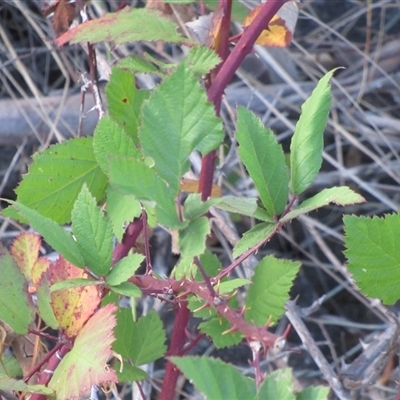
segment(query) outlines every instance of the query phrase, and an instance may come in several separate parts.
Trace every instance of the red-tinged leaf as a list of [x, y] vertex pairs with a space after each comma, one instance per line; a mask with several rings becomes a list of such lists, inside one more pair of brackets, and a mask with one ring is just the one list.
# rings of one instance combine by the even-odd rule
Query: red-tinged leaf
[[31, 281], [32, 279], [32, 284], [36, 286], [40, 280], [41, 277], [44, 272], [49, 268], [51, 264], [50, 260], [44, 257], [42, 257], [37, 260], [33, 266], [32, 270]]
[[105, 15], [95, 20], [88, 21], [71, 29], [67, 32], [55, 40], [56, 45], [62, 46], [68, 42], [74, 43], [85, 42], [90, 42], [95, 43], [107, 41], [112, 41], [117, 44], [143, 40], [150, 41], [160, 40], [165, 42], [180, 43], [185, 39], [176, 32], [177, 27], [172, 20], [164, 17], [158, 12], [154, 10], [143, 9], [131, 9], [127, 7], [117, 12], [105, 14]]
[[14, 259], [18, 267], [23, 274], [27, 280], [31, 280], [32, 270], [35, 264], [38, 259], [39, 250], [41, 245], [41, 240], [40, 236], [34, 233], [26, 232], [19, 235], [14, 241], [10, 250], [10, 252]]
[[111, 345], [115, 340], [113, 329], [116, 324], [116, 319], [115, 314], [117, 307], [113, 304], [109, 304], [96, 312], [88, 321], [76, 337], [73, 348], [61, 361], [49, 383], [48, 387], [55, 390], [57, 394], [57, 400], [67, 400], [85, 398], [93, 385], [98, 385], [105, 382], [117, 382], [116, 372], [107, 365], [107, 361], [112, 355]]
[[[62, 329], [64, 329], [67, 336], [71, 337], [75, 337], [87, 320], [91, 317], [98, 306], [101, 300], [98, 294], [98, 290], [96, 286], [87, 286], [56, 291], [51, 293], [51, 304], [56, 318]], [[51, 272], [51, 284], [64, 281], [68, 279], [81, 278], [87, 277], [82, 269], [76, 267], [61, 257], [52, 265]]]

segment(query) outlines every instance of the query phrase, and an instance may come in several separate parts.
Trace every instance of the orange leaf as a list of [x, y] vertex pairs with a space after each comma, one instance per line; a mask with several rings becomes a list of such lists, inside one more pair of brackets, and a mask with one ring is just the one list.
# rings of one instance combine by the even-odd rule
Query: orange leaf
[[[76, 336], [84, 324], [91, 316], [97, 308], [101, 300], [96, 286], [81, 287], [58, 290], [51, 293], [51, 305], [53, 309], [55, 317], [67, 336], [72, 337]], [[84, 271], [70, 263], [60, 256], [58, 260], [51, 266], [51, 284], [64, 281], [68, 279], [81, 278], [87, 277]]]
[[[285, 47], [289, 45], [293, 38], [293, 35], [299, 12], [298, 7], [295, 1], [289, 1], [284, 4], [278, 12], [271, 20], [267, 29], [263, 30], [256, 42], [256, 44], [274, 47]], [[264, 5], [262, 4], [252, 10], [246, 18], [243, 24], [244, 28], [250, 25]]]
[[[194, 193], [198, 192], [199, 185], [199, 181], [190, 179], [182, 179], [180, 183], [180, 187], [181, 191], [190, 193]], [[211, 196], [212, 198], [222, 197], [222, 190], [218, 185], [214, 184], [212, 185]]]

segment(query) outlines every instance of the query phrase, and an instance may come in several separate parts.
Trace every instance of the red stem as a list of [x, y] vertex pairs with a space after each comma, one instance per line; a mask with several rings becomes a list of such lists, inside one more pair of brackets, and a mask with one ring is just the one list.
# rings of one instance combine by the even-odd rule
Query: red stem
[[[178, 304], [176, 311], [176, 315], [174, 324], [174, 328], [168, 353], [167, 356], [180, 355], [185, 344], [186, 338], [185, 329], [189, 321], [190, 312], [187, 306], [187, 302], [184, 297]], [[180, 371], [172, 362], [168, 361], [166, 367], [164, 378], [159, 400], [172, 400], [175, 396], [176, 386]]]

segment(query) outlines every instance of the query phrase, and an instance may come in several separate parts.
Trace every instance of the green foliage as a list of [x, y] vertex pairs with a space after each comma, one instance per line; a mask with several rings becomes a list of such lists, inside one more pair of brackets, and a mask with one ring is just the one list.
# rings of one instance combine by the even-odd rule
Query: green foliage
[[163, 329], [161, 320], [155, 311], [151, 311], [147, 316], [143, 316], [136, 322], [133, 321], [131, 309], [120, 309], [117, 314], [117, 326], [115, 330], [116, 341], [114, 342], [113, 349], [123, 357], [131, 360], [135, 366], [139, 366], [154, 361], [164, 355], [166, 348], [165, 344], [166, 340], [165, 332]]
[[34, 318], [33, 308], [31, 307], [27, 290], [28, 289], [23, 274], [18, 268], [13, 258], [7, 250], [0, 244], [0, 262], [2, 275], [0, 281], [0, 318], [9, 325], [17, 334], [27, 334], [29, 325], [33, 322]]
[[344, 216], [345, 233], [344, 240], [347, 250], [344, 252], [348, 260], [348, 268], [360, 289], [368, 296], [381, 299], [386, 304], [393, 304], [399, 299], [400, 265], [400, 249], [398, 245], [397, 238], [400, 227], [400, 213], [387, 215], [383, 218], [374, 217], [372, 218], [366, 217]]
[[140, 265], [144, 258], [142, 255], [132, 254], [125, 257], [116, 264], [113, 268], [109, 274], [106, 279], [107, 284], [111, 286], [119, 285], [134, 275], [135, 271], [140, 267]]
[[[114, 140], [114, 145], [119, 152], [116, 154], [137, 157], [138, 152], [135, 147], [132, 151], [132, 144], [129, 144], [120, 132], [121, 128], [129, 135], [136, 145], [138, 142], [138, 133], [139, 119], [141, 108], [143, 101], [149, 97], [149, 92], [136, 89], [135, 76], [130, 72], [117, 68], [113, 68], [109, 83], [106, 87], [106, 94], [109, 107], [109, 112], [111, 116], [119, 125], [110, 127], [117, 132], [110, 131], [109, 135], [103, 131], [109, 129], [109, 123], [103, 128], [104, 122], [101, 122], [99, 127], [95, 130], [102, 132], [103, 143], [107, 144]], [[128, 148], [124, 148], [125, 144]], [[136, 154], [131, 154], [133, 152]]]
[[99, 202], [104, 196], [106, 181], [106, 177], [101, 170], [94, 156], [92, 138], [75, 138], [53, 146], [34, 157], [34, 161], [16, 191], [18, 198], [18, 202], [61, 224], [70, 222], [72, 208], [77, 196], [81, 189], [83, 184], [86, 183], [90, 191]]
[[291, 371], [288, 367], [284, 369], [280, 369], [268, 375], [261, 386], [257, 395], [257, 400], [268, 399], [291, 400], [295, 400], [296, 398], [294, 391], [294, 386], [293, 384]]
[[238, 152], [251, 177], [259, 193], [260, 198], [266, 209], [270, 215], [278, 215], [282, 213], [286, 205], [289, 191], [289, 170], [286, 164], [283, 150], [277, 142], [275, 137], [272, 131], [265, 129], [260, 120], [255, 117], [251, 112], [240, 106], [238, 112], [237, 130], [236, 135], [239, 145]]
[[185, 375], [189, 379], [190, 379], [198, 390], [206, 395], [207, 398], [215, 400], [238, 399], [246, 399], [248, 400], [255, 399], [256, 391], [255, 384], [253, 380], [241, 374], [234, 366], [225, 363], [217, 359], [201, 357], [171, 357], [172, 360]]
[[72, 212], [72, 230], [79, 249], [85, 264], [95, 275], [100, 276], [107, 274], [111, 266], [111, 262], [113, 243], [111, 222], [104, 214], [99, 207], [96, 206], [96, 201], [90, 192], [86, 185], [84, 185], [74, 205]]
[[260, 261], [255, 270], [246, 300], [246, 306], [248, 310], [245, 314], [246, 319], [255, 323], [261, 326], [265, 325], [269, 319], [273, 324], [281, 317], [284, 311], [284, 305], [289, 298], [289, 291], [292, 285], [293, 280], [297, 273], [300, 267], [300, 263], [287, 260], [276, 259], [272, 256], [267, 256]]
[[212, 104], [208, 102], [205, 93], [200, 87], [198, 81], [183, 62], [172, 75], [165, 79], [163, 83], [152, 93], [148, 101], [144, 103], [142, 114], [143, 122], [139, 133], [140, 141], [144, 154], [151, 157], [154, 161], [154, 168], [158, 175], [168, 183], [170, 191], [174, 196], [178, 194], [181, 179], [183, 174], [188, 171], [190, 164], [188, 160], [189, 155], [196, 149], [204, 155], [216, 148], [221, 142], [223, 138], [222, 121], [216, 117]]
[[310, 185], [315, 177], [318, 173], [322, 163], [323, 135], [328, 118], [331, 102], [330, 80], [335, 70], [331, 70], [318, 83], [311, 95], [302, 106], [302, 112], [296, 126], [294, 134], [291, 142], [290, 163], [291, 169], [290, 186], [293, 193], [300, 194]]
[[204, 217], [201, 217], [190, 222], [184, 229], [180, 231], [179, 236], [179, 240], [180, 250], [183, 257], [192, 258], [195, 256], [198, 256], [204, 253], [206, 246], [206, 237], [210, 232], [210, 222], [208, 218]]

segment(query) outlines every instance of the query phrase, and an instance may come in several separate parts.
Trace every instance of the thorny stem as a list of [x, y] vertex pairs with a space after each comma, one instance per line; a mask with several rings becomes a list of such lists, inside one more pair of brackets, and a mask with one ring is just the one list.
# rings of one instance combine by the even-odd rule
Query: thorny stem
[[215, 291], [211, 282], [211, 280], [209, 276], [206, 273], [198, 257], [194, 257], [193, 261], [194, 263], [198, 268], [201, 274], [208, 289], [213, 296], [214, 297], [219, 297], [217, 293]]

